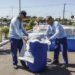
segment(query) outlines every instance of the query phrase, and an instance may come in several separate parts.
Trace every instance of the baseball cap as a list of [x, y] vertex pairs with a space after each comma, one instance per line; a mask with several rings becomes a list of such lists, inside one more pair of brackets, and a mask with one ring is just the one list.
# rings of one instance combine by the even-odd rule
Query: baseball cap
[[18, 13], [24, 15], [25, 18], [27, 13], [26, 12], [26, 11], [20, 11], [20, 13]]

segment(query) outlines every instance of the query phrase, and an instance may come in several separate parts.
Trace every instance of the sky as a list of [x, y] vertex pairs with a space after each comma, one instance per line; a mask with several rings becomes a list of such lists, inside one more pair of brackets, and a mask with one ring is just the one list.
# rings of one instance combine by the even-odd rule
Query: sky
[[[64, 2], [66, 4], [65, 7], [65, 18], [69, 18], [70, 20], [71, 16], [71, 15], [75, 15], [75, 0], [21, 0], [21, 10], [25, 10], [26, 11], [28, 16], [37, 16], [38, 17], [43, 16], [44, 17], [49, 16], [53, 16], [55, 18], [60, 18], [58, 17], [62, 18], [63, 16]], [[10, 17], [14, 17], [18, 15], [19, 11], [19, 0], [0, 0], [0, 17], [5, 17], [9, 16]]]

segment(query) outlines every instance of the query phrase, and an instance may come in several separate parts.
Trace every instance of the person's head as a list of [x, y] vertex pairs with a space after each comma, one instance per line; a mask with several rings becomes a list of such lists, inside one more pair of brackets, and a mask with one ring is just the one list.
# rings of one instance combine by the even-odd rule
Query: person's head
[[45, 19], [44, 18], [39, 21], [42, 23], [44, 23]]
[[52, 25], [54, 20], [53, 20], [52, 16], [49, 16], [46, 18], [47, 24]]
[[20, 11], [19, 15], [17, 16], [21, 19], [26, 18], [26, 13], [27, 15], [26, 11]]

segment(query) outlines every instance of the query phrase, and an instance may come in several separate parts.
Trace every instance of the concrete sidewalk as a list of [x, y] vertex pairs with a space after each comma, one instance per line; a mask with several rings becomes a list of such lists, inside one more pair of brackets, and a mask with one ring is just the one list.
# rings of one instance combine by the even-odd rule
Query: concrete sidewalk
[[[17, 64], [20, 65], [19, 69], [15, 70], [13, 67], [12, 63], [12, 59], [10, 51], [10, 43], [9, 43], [1, 47], [0, 48], [0, 75], [75, 75], [75, 52], [68, 52], [69, 64], [69, 66], [65, 68], [62, 68], [62, 65], [51, 65], [51, 62], [47, 62], [47, 67], [43, 72], [37, 73], [30, 72], [28, 69], [25, 69], [21, 67], [20, 63]], [[49, 50], [48, 55], [48, 59], [49, 59], [53, 60], [53, 52], [50, 52]], [[60, 53], [59, 59], [61, 62], [59, 63], [63, 63], [62, 53]]]

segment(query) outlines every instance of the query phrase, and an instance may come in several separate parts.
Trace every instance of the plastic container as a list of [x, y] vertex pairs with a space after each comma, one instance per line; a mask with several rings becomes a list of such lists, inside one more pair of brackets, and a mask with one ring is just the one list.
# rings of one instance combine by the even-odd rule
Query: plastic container
[[67, 35], [67, 41], [68, 51], [75, 51], [75, 35]]
[[51, 45], [50, 43], [49, 50], [52, 51], [53, 51], [55, 47], [55, 39], [54, 39], [52, 40], [51, 41]]
[[75, 51], [75, 39], [67, 39], [67, 43], [68, 51]]
[[[75, 51], [75, 35], [67, 35], [67, 47], [68, 51]], [[55, 47], [55, 39], [51, 40], [51, 45], [49, 46], [49, 50], [53, 51]]]
[[44, 70], [46, 65], [47, 59], [47, 53], [48, 45], [46, 44], [41, 43], [37, 42], [30, 42], [30, 50], [29, 50], [32, 54], [34, 58], [34, 63], [32, 63], [28, 62], [29, 70], [31, 70], [33, 72], [39, 72], [43, 70], [43, 68]]

